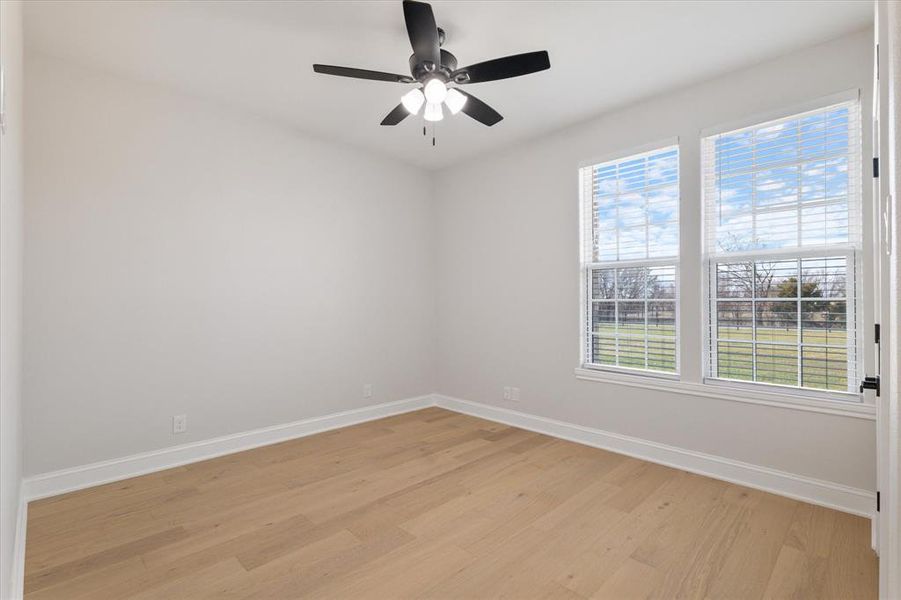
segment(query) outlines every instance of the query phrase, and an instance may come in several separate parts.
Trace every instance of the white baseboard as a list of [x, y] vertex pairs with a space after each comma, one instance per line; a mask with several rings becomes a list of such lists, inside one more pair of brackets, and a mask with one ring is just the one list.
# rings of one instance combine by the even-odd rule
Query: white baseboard
[[25, 500], [30, 501], [120, 480], [280, 442], [424, 408], [434, 404], [432, 395], [425, 395], [331, 414], [167, 448], [28, 477], [23, 482]]
[[26, 545], [27, 507], [27, 502], [25, 494], [24, 482], [20, 486], [19, 502], [17, 509], [17, 517], [11, 568], [11, 577], [9, 595], [12, 600], [22, 600], [24, 593], [25, 553]]
[[666, 445], [641, 439], [507, 409], [435, 394], [435, 404], [443, 408], [630, 456], [683, 470], [865, 517], [871, 518], [875, 508], [875, 493], [869, 491], [703, 453]]
[[[870, 491], [650, 441], [507, 409], [436, 394], [431, 394], [332, 414], [134, 455], [29, 477], [23, 481], [24, 500], [30, 501], [196, 462], [233, 453], [436, 405], [440, 407], [665, 465], [869, 518], [875, 507], [875, 494]], [[24, 553], [24, 521], [21, 545]]]

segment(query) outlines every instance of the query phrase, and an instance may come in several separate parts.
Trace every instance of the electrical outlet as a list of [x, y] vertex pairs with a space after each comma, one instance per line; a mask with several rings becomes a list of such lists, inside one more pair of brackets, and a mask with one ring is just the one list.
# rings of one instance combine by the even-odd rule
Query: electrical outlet
[[508, 401], [511, 400], [512, 394], [512, 388], [508, 386], [503, 387], [503, 399]]
[[178, 434], [186, 432], [187, 428], [187, 419], [186, 415], [177, 415], [172, 417], [172, 424], [173, 434]]
[[372, 384], [365, 384], [363, 387], [363, 397], [367, 399], [372, 398], [373, 394], [373, 388]]
[[511, 389], [510, 400], [514, 402], [519, 402], [520, 398], [520, 389], [517, 387], [513, 387], [509, 389]]

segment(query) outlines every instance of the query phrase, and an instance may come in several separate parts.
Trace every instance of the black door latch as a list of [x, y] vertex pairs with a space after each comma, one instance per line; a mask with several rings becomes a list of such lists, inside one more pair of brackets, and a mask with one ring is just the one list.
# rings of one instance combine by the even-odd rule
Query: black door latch
[[864, 393], [864, 389], [870, 389], [876, 391], [876, 396], [879, 397], [881, 391], [880, 380], [880, 376], [866, 376], [863, 380], [860, 385], [860, 393]]

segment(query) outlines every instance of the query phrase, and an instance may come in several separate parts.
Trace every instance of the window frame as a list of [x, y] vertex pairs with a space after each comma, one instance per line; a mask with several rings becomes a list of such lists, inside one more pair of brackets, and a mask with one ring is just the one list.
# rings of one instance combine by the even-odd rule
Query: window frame
[[[681, 184], [682, 170], [680, 140], [674, 136], [613, 152], [580, 162], [577, 169], [577, 181], [579, 193], [579, 236], [580, 302], [579, 369], [667, 381], [679, 381], [681, 377], [681, 304], [680, 299], [681, 221], [682, 215]], [[582, 171], [606, 163], [623, 161], [643, 155], [667, 151], [676, 150], [676, 188], [678, 192], [676, 202], [677, 253], [673, 258], [659, 259], [630, 259], [595, 262], [588, 260], [586, 249], [594, 239], [593, 220], [587, 218], [591, 211], [587, 204], [593, 202], [593, 189], [587, 198]], [[594, 270], [627, 268], [638, 266], [672, 266], [674, 270], [674, 282], [675, 292], [672, 300], [674, 307], [674, 338], [675, 368], [673, 372], [616, 365], [608, 365], [589, 362], [590, 358], [589, 344], [593, 335], [591, 331], [592, 287], [591, 275]], [[649, 338], [645, 335], [645, 344]], [[646, 296], [645, 305], [649, 301]]]
[[[702, 138], [852, 100], [858, 101], [861, 124], [868, 118], [865, 90], [852, 88], [837, 93], [781, 104], [773, 103], [771, 109], [749, 111], [736, 118], [724, 120], [650, 143], [593, 156], [575, 163], [574, 182], [577, 186], [580, 201], [578, 213], [579, 261], [579, 305], [578, 362], [573, 371], [575, 379], [588, 385], [596, 383], [666, 394], [673, 400], [682, 395], [698, 401], [706, 399], [776, 407], [790, 410], [855, 418], [872, 421], [876, 419], [876, 406], [871, 395], [835, 393], [783, 387], [730, 380], [705, 380], [707, 357], [707, 287], [709, 283], [703, 227], [707, 209], [703, 200]], [[678, 375], [607, 366], [599, 368], [583, 362], [586, 345], [586, 280], [582, 268], [585, 233], [581, 168], [662, 147], [679, 145], [680, 287], [693, 286], [699, 302], [697, 308], [692, 304], [687, 312], [679, 301], [679, 353], [683, 358], [687, 353], [699, 355], [680, 363]], [[859, 191], [862, 244], [855, 263], [861, 288], [857, 301], [857, 356], [859, 373], [868, 372], [874, 368], [874, 355], [864, 341], [876, 320], [873, 312], [875, 299], [866, 291], [873, 281], [872, 262], [874, 249], [868, 241], [874, 232], [871, 190], [865, 183], [867, 169], [866, 148], [870, 137], [867, 128], [862, 126], [858, 142], [860, 185]], [[690, 237], [686, 237], [686, 215], [697, 213], [702, 219], [695, 232], [692, 224]], [[697, 146], [682, 147], [682, 140]], [[692, 280], [682, 278], [687, 274]], [[683, 370], [687, 363], [689, 371]]]
[[[702, 385], [749, 393], [760, 392], [796, 396], [825, 404], [842, 404], [852, 406], [872, 406], [865, 403], [862, 394], [853, 392], [799, 387], [784, 384], [723, 378], [712, 376], [711, 340], [717, 339], [713, 332], [715, 325], [712, 308], [717, 299], [711, 288], [716, 263], [768, 260], [783, 258], [815, 258], [827, 256], [845, 256], [849, 274], [853, 270], [855, 275], [847, 279], [846, 303], [854, 305], [854, 336], [848, 335], [847, 348], [849, 353], [854, 349], [856, 373], [848, 373], [849, 383], [858, 379], [865, 368], [863, 333], [866, 319], [864, 315], [866, 299], [859, 295], [858, 287], [866, 288], [864, 262], [868, 250], [865, 243], [866, 203], [863, 181], [863, 103], [859, 89], [852, 89], [767, 113], [748, 116], [736, 121], [701, 130], [699, 134], [699, 185], [701, 196], [701, 243], [702, 313], [700, 322], [702, 353]], [[783, 120], [789, 121], [806, 113], [817, 111], [848, 102], [856, 102], [858, 123], [856, 158], [848, 167], [856, 186], [859, 235], [861, 239], [859, 247], [853, 243], [839, 244], [827, 247], [752, 250], [733, 254], [711, 254], [708, 245], [708, 190], [705, 184], [705, 144], [708, 139], [723, 133], [764, 125]]]

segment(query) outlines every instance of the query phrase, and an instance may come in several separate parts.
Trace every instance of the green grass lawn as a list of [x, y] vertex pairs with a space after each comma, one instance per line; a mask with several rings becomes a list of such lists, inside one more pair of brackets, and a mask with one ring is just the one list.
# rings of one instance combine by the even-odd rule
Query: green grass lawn
[[[616, 356], [616, 327], [612, 324], [597, 324], [594, 330], [598, 336], [594, 338], [594, 363], [675, 372], [676, 364], [675, 328], [671, 325], [648, 325], [648, 348], [644, 343], [644, 323], [620, 325], [619, 335], [634, 335], [638, 338], [619, 337], [619, 363]], [[847, 368], [846, 331], [838, 328], [807, 328], [802, 330], [801, 386], [812, 388], [845, 391], [848, 385]], [[798, 385], [798, 329], [792, 328], [757, 327], [757, 381], [794, 386]], [[718, 378], [752, 381], [753, 377], [751, 365], [753, 360], [752, 332], [750, 327], [720, 327], [717, 354]]]

